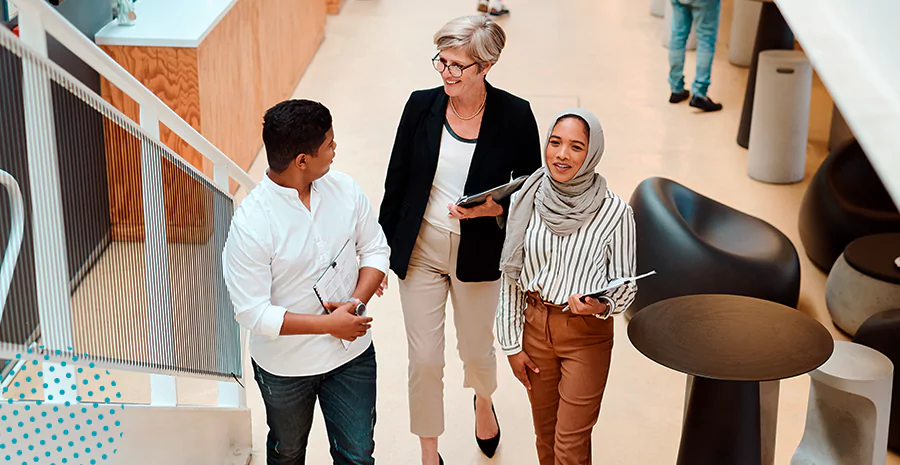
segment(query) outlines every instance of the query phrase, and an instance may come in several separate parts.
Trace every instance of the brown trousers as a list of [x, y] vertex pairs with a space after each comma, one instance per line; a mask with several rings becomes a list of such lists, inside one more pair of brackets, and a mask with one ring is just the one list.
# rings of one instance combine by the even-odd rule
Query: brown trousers
[[590, 316], [580, 316], [545, 303], [535, 294], [529, 294], [525, 315], [526, 323], [523, 338], [523, 350], [539, 368], [540, 374], [527, 371], [533, 389], [529, 393], [531, 403], [539, 461], [541, 465], [591, 465], [591, 432], [597, 421], [609, 371], [613, 344], [613, 318], [603, 320]]

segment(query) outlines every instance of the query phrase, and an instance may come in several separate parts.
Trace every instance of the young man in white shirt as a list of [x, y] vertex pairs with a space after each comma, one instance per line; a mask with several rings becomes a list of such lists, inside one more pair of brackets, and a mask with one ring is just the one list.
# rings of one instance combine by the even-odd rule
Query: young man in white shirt
[[[235, 211], [224, 253], [225, 277], [238, 322], [252, 332], [250, 349], [255, 375], [266, 407], [268, 427], [267, 464], [304, 464], [315, 402], [319, 401], [325, 421], [335, 465], [373, 465], [376, 381], [375, 351], [369, 333], [372, 318], [364, 316], [365, 304], [379, 288], [389, 264], [389, 247], [366, 195], [348, 175], [329, 171], [336, 149], [331, 114], [322, 104], [305, 100], [289, 100], [272, 107], [264, 116], [263, 135], [270, 170]], [[312, 287], [345, 245], [355, 248], [360, 265], [358, 282], [350, 302], [326, 302], [324, 308]]]

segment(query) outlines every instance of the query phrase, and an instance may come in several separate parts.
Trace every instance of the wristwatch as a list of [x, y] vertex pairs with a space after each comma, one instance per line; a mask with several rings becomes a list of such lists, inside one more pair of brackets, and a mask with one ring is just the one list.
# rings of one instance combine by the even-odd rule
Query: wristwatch
[[605, 304], [606, 306], [605, 312], [600, 313], [592, 315], [596, 318], [606, 320], [611, 314], [612, 306], [609, 299], [605, 297], [601, 297], [601, 299], [597, 299]]
[[367, 309], [366, 305], [362, 302], [360, 301], [356, 307], [355, 310], [355, 314], [358, 316], [363, 316], [365, 313]]

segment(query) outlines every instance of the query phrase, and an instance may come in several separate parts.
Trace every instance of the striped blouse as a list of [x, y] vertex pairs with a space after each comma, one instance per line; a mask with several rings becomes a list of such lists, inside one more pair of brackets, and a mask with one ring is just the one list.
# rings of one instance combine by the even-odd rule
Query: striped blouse
[[[606, 199], [595, 217], [573, 234], [563, 237], [557, 236], [552, 233], [535, 210], [527, 228], [524, 247], [525, 255], [524, 265], [519, 280], [515, 281], [504, 273], [501, 282], [501, 293], [496, 316], [498, 339], [505, 355], [514, 355], [522, 350], [521, 340], [524, 327], [524, 312], [526, 305], [526, 292], [538, 292], [544, 301], [559, 305], [566, 305], [570, 295], [587, 293], [605, 286], [614, 278], [635, 276], [636, 267], [635, 225], [631, 208], [623, 199], [607, 190]], [[611, 291], [607, 302], [613, 311], [624, 311], [633, 301], [638, 287], [631, 281]]]

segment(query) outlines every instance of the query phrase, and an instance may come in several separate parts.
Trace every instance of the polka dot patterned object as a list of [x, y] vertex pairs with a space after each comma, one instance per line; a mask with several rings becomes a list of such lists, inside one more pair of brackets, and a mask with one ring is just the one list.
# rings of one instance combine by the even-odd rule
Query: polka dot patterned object
[[[36, 394], [37, 390], [30, 387], [42, 384], [47, 401], [24, 401], [24, 395], [10, 395], [10, 388], [3, 388], [3, 400], [0, 404], [0, 462], [27, 465], [95, 464], [109, 463], [123, 436], [121, 418], [124, 405], [109, 404], [112, 399], [120, 399], [121, 395], [107, 370], [88, 376], [84, 368], [72, 366], [72, 362], [78, 362], [80, 357], [74, 356], [71, 360], [50, 364], [50, 356], [42, 356], [46, 372], [40, 372], [40, 355], [31, 351], [25, 356], [17, 355], [15, 362], [22, 362], [9, 374], [27, 383], [27, 389], [22, 389], [14, 383], [12, 387]], [[87, 385], [75, 380], [90, 378], [91, 390], [81, 397], [78, 392], [79, 385]], [[60, 402], [64, 397], [76, 398], [77, 402]], [[95, 365], [91, 362], [88, 367], [95, 369]]]

